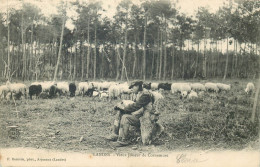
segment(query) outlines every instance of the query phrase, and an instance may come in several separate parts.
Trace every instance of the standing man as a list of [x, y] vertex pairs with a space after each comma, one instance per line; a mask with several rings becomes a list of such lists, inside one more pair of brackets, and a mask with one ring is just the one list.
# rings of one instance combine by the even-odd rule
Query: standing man
[[135, 102], [125, 107], [123, 106], [117, 106], [116, 105], [115, 110], [119, 110], [117, 114], [116, 120], [114, 122], [113, 131], [113, 135], [112, 133], [109, 137], [105, 138], [110, 141], [117, 141], [115, 144], [116, 147], [125, 146], [129, 144], [128, 137], [129, 128], [130, 126], [134, 126], [138, 128], [140, 128], [140, 122], [139, 118], [143, 116], [144, 112], [147, 110], [151, 110], [153, 109], [152, 105], [154, 102], [154, 98], [153, 94], [146, 89], [143, 89], [142, 84], [144, 83], [141, 81], [134, 81], [129, 87], [129, 89], [132, 89], [133, 93], [137, 94], [137, 96]]

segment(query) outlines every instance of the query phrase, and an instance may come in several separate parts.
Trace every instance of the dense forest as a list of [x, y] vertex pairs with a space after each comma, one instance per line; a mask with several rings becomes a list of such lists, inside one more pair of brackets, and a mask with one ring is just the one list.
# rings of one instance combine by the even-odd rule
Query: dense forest
[[[42, 13], [41, 9], [31, 3], [20, 1], [22, 7], [18, 9], [7, 6], [6, 11], [0, 12], [0, 74], [2, 79], [41, 80], [96, 80], [100, 79], [123, 80], [133, 79], [156, 80], [190, 79], [195, 78], [247, 78], [254, 79], [259, 76], [260, 60], [259, 55], [260, 33], [260, 1], [242, 0], [228, 1], [213, 14], [207, 7], [200, 7], [193, 17], [180, 12], [176, 5], [179, 1], [161, 0], [145, 0], [137, 4], [129, 0], [122, 0], [117, 6], [115, 15], [111, 18], [101, 14], [106, 11], [102, 6], [102, 1], [67, 1], [61, 1], [58, 7], [58, 14], [54, 14], [47, 17]], [[66, 23], [70, 19], [75, 27], [71, 30], [67, 28]], [[72, 10], [77, 13], [77, 17], [69, 18], [68, 13]]]

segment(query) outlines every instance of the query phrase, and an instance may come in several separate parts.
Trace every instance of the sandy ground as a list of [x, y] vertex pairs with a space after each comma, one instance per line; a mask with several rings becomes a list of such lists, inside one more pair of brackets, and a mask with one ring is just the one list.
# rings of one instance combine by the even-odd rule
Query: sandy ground
[[62, 152], [54, 150], [39, 149], [31, 148], [7, 148], [0, 150], [1, 159], [0, 163], [3, 167], [10, 166], [179, 166], [181, 167], [188, 166], [209, 167], [207, 166], [216, 167], [220, 167], [224, 166], [233, 167], [259, 167], [260, 163], [260, 155], [259, 151], [250, 150], [232, 151], [224, 150], [226, 151], [194, 150], [179, 151], [165, 152], [158, 152], [154, 153], [144, 152], [137, 151], [132, 153], [121, 152], [115, 152], [111, 153], [107, 152], [87, 152], [83, 153], [73, 152]]

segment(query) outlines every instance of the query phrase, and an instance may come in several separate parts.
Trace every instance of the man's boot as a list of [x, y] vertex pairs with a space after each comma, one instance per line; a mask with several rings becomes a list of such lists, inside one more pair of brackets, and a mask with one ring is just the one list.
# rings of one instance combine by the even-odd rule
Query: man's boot
[[113, 130], [111, 131], [113, 131], [111, 135], [105, 138], [108, 140], [111, 141], [117, 141], [119, 132], [119, 125], [117, 120], [116, 119], [113, 126]]

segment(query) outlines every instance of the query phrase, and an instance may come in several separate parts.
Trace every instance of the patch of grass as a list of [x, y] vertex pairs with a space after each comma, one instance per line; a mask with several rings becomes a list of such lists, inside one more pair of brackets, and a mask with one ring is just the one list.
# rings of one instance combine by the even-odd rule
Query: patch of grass
[[[1, 133], [0, 138], [1, 142], [0, 147], [32, 147], [62, 150], [72, 150], [76, 151], [89, 150], [113, 150], [103, 138], [111, 133], [111, 128], [113, 124], [114, 116], [113, 107], [121, 100], [115, 100], [110, 102], [88, 97], [78, 97], [72, 98], [63, 97], [52, 99], [38, 99], [30, 100], [24, 99], [17, 101], [17, 109], [19, 113], [14, 112], [16, 108], [13, 102], [9, 102], [1, 101], [0, 116], [0, 129]], [[244, 93], [243, 88], [245, 84], [242, 81], [228, 92], [212, 93], [207, 92], [202, 96], [196, 99], [180, 99], [179, 95], [173, 94], [168, 91], [163, 91], [164, 99], [155, 107], [161, 112], [159, 122], [165, 127], [165, 131], [158, 140], [154, 142], [159, 150], [191, 149], [217, 149], [221, 148], [226, 149], [242, 149], [246, 147], [248, 143], [256, 141], [259, 135], [259, 124], [257, 119], [254, 124], [250, 122], [251, 113], [253, 101], [252, 96]], [[11, 140], [7, 138], [7, 126], [17, 125], [20, 132], [20, 138]], [[139, 143], [136, 144], [141, 148], [147, 149]], [[85, 139], [80, 142], [81, 136]]]

